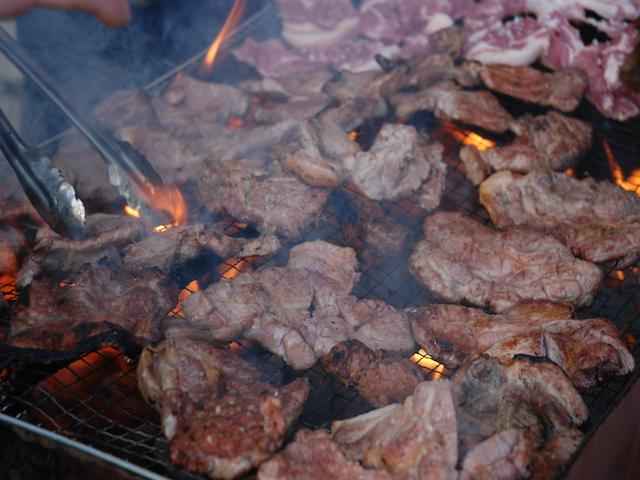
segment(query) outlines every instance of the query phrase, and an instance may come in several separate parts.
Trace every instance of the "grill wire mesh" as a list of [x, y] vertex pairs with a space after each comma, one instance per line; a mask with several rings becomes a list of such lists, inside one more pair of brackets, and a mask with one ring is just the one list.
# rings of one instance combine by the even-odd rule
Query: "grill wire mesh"
[[[11, 357], [0, 356], [0, 369], [0, 412], [27, 421], [117, 456], [152, 472], [176, 478], [192, 479], [201, 478], [178, 469], [169, 461], [168, 445], [162, 433], [158, 416], [143, 400], [138, 390], [136, 376], [137, 353], [106, 346], [54, 366], [29, 363], [28, 368], [13, 368]], [[277, 357], [252, 345], [242, 345], [241, 353], [264, 372], [265, 380], [275, 384], [284, 383], [299, 375], [309, 379], [312, 390], [299, 423], [299, 427], [326, 428], [332, 420], [352, 417], [371, 409], [353, 388], [341, 384], [317, 366], [304, 373], [293, 372]], [[640, 346], [634, 341], [640, 334], [640, 269], [637, 265], [624, 269], [624, 280], [617, 279], [615, 263], [603, 266], [607, 280], [590, 307], [576, 312], [579, 318], [607, 317], [615, 323], [628, 341], [636, 363], [640, 363]], [[375, 268], [363, 269], [361, 279], [353, 293], [358, 296], [380, 298], [399, 308], [435, 302], [436, 298], [413, 280], [408, 273], [405, 258], [374, 259]], [[591, 175], [597, 178], [610, 178], [601, 140], [605, 138], [621, 163], [640, 157], [640, 122], [622, 124], [605, 120], [584, 103], [576, 114], [595, 126], [594, 147], [575, 169], [578, 176]], [[440, 209], [459, 210], [486, 224], [491, 222], [477, 199], [477, 190], [465, 179], [457, 154], [458, 144], [448, 134], [436, 135], [446, 145], [446, 159], [449, 167], [445, 192]], [[583, 428], [588, 439], [637, 377], [633, 374], [611, 379], [582, 394], [590, 410], [590, 418]], [[320, 238], [340, 244], [345, 244], [344, 224], [330, 220], [335, 215], [327, 215], [299, 241]], [[382, 204], [386, 214], [394, 218], [406, 218], [416, 239], [420, 234], [420, 226], [407, 202]], [[541, 109], [500, 97], [504, 104], [513, 114], [542, 113]], [[442, 376], [442, 367], [419, 352], [412, 358], [436, 377]], [[411, 122], [423, 131], [439, 131], [433, 118], [418, 116]], [[342, 191], [332, 196], [333, 209], [344, 215], [345, 198], [358, 192]], [[221, 272], [239, 269], [237, 262], [230, 262]], [[373, 126], [373, 132], [363, 130], [362, 136], [370, 140], [377, 129]], [[455, 373], [445, 365], [444, 378]], [[192, 278], [181, 278], [181, 283], [186, 286]], [[234, 223], [229, 221], [229, 233], [234, 233]], [[217, 280], [227, 281], [223, 272]], [[272, 262], [281, 262], [282, 258], [275, 257]]]

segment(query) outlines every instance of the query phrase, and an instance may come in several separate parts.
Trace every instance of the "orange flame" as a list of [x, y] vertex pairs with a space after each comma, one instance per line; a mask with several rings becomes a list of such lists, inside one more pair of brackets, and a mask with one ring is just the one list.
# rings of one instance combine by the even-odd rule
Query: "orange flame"
[[[147, 194], [147, 199], [152, 207], [157, 210], [164, 212], [169, 215], [172, 220], [171, 224], [155, 226], [154, 231], [159, 232], [163, 232], [168, 230], [173, 227], [186, 224], [188, 213], [186, 202], [183, 196], [178, 188], [171, 186], [164, 186], [155, 189]], [[141, 217], [140, 211], [128, 205], [124, 206], [124, 214], [137, 218]]]
[[236, 257], [232, 257], [226, 260], [218, 269], [219, 273], [223, 278], [227, 280], [231, 280], [235, 278], [242, 272], [247, 270], [257, 258], [256, 256], [249, 256], [240, 258]]
[[193, 280], [180, 291], [178, 298], [178, 303], [170, 313], [170, 315], [176, 316], [180, 316], [182, 313], [182, 305], [186, 299], [188, 299], [192, 294], [197, 292], [201, 290], [198, 280]]
[[613, 180], [618, 186], [627, 191], [634, 192], [640, 196], [640, 169], [636, 169], [632, 171], [629, 177], [625, 179], [624, 172], [622, 168], [616, 159], [614, 154], [610, 146], [606, 140], [603, 140], [603, 147], [609, 166]]
[[575, 177], [576, 174], [574, 169], [572, 168], [567, 168], [564, 172], [564, 174], [570, 177]]
[[348, 139], [355, 142], [358, 141], [359, 137], [359, 132], [355, 130], [353, 130], [347, 133], [347, 135]]
[[496, 146], [496, 142], [486, 138], [472, 131], [462, 129], [450, 122], [443, 122], [443, 129], [453, 136], [458, 141], [464, 144], [476, 147], [478, 150], [483, 151], [490, 149]]
[[423, 368], [427, 369], [431, 374], [433, 380], [437, 380], [441, 379], [444, 375], [445, 370], [445, 366], [435, 360], [423, 349], [419, 349], [419, 351], [413, 354], [410, 358], [410, 360], [418, 365]]
[[208, 50], [203, 63], [204, 72], [210, 73], [217, 57], [221, 46], [229, 35], [239, 22], [244, 13], [245, 7], [245, 0], [236, 0], [223, 26]]

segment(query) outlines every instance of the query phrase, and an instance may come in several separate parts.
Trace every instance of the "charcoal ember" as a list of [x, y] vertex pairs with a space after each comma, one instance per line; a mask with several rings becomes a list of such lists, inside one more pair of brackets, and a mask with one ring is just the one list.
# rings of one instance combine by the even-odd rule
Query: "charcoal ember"
[[95, 266], [106, 262], [116, 266], [120, 264], [120, 249], [141, 239], [146, 235], [146, 227], [139, 219], [120, 215], [93, 214], [87, 217], [86, 226], [87, 238], [82, 240], [72, 240], [60, 237], [47, 228], [41, 229], [36, 238], [36, 243], [21, 269], [18, 278], [18, 285], [25, 288], [36, 276], [48, 274], [58, 277], [78, 273], [87, 266]]
[[359, 461], [366, 467], [373, 468], [388, 472], [394, 478], [436, 478], [451, 479], [456, 478], [456, 465], [458, 458], [458, 444], [456, 414], [451, 382], [445, 380], [434, 382], [424, 382], [419, 384], [412, 395], [401, 404], [393, 404], [347, 420], [333, 422], [332, 427], [333, 440], [338, 443], [349, 459]]
[[301, 180], [312, 186], [323, 187], [335, 187], [342, 182], [345, 176], [344, 167], [342, 163], [343, 158], [359, 151], [358, 145], [347, 137], [345, 131], [332, 121], [326, 120], [313, 120], [300, 124], [287, 135], [282, 145], [276, 147], [276, 156], [284, 168], [294, 174]]
[[461, 149], [460, 157], [463, 162], [467, 176], [476, 185], [480, 184], [491, 172], [505, 170], [517, 172], [529, 172], [539, 170], [553, 170], [560, 171], [575, 165], [578, 159], [590, 149], [592, 140], [592, 127], [584, 121], [552, 111], [544, 115], [537, 116], [525, 115], [513, 123], [511, 127], [518, 137], [510, 144], [481, 151], [474, 146], [468, 146]]
[[602, 279], [602, 273], [596, 265], [575, 258], [567, 247], [552, 237], [538, 232], [520, 229], [497, 231], [478, 222], [460, 213], [439, 212], [426, 219], [423, 227], [425, 238], [417, 244], [410, 258], [410, 269], [417, 279], [434, 292], [450, 302], [465, 301], [500, 312], [525, 301], [538, 300], [582, 306], [590, 304]]
[[[503, 478], [520, 478], [517, 474], [540, 470], [554, 476], [564, 464], [558, 458], [569, 460], [583, 435], [577, 428], [587, 420], [588, 410], [581, 397], [561, 370], [554, 363], [520, 359], [505, 363], [485, 356], [480, 356], [465, 364], [456, 374], [453, 380], [456, 406], [463, 478], [501, 478], [500, 473], [510, 472], [513, 476]], [[564, 451], [557, 451], [557, 457], [553, 458], [552, 448], [562, 447]], [[565, 440], [570, 438], [579, 440], [574, 443]], [[476, 476], [485, 473], [490, 476]], [[496, 470], [503, 466], [506, 470]], [[489, 451], [488, 457], [482, 454]]]
[[212, 478], [232, 479], [243, 475], [269, 458], [282, 446], [285, 436], [301, 413], [309, 392], [306, 380], [298, 379], [285, 386], [277, 387], [262, 382], [258, 370], [228, 348], [217, 347], [195, 336], [171, 337], [156, 347], [147, 347], [143, 353], [137, 371], [140, 389], [145, 399], [161, 413], [164, 433], [170, 441], [170, 455], [173, 462], [193, 472], [205, 474]]
[[311, 367], [319, 357], [329, 352], [334, 345], [350, 338], [357, 338], [371, 348], [407, 352], [413, 349], [414, 343], [405, 315], [379, 300], [357, 299], [349, 294], [359, 277], [355, 252], [350, 248], [339, 247], [322, 241], [302, 243], [292, 249], [287, 267], [268, 267], [240, 275], [232, 282], [219, 282], [189, 297], [183, 305], [186, 320], [191, 326], [208, 329], [217, 340], [231, 340], [240, 336], [259, 342], [263, 347], [280, 356], [295, 369], [305, 369]]
[[494, 224], [502, 229], [520, 225], [547, 232], [557, 238], [570, 248], [575, 255], [594, 262], [618, 260], [627, 265], [640, 255], [640, 198], [632, 192], [627, 192], [608, 182], [597, 182], [591, 179], [576, 179], [559, 173], [545, 172], [532, 172], [523, 176], [505, 172], [499, 172], [483, 182], [480, 188], [480, 201], [487, 210]]
[[398, 93], [390, 98], [390, 102], [395, 109], [396, 115], [400, 118], [407, 118], [419, 111], [432, 111], [438, 118], [446, 120], [455, 120], [467, 124], [482, 128], [488, 131], [499, 133], [504, 133], [512, 126], [513, 118], [501, 105], [494, 95], [486, 91], [471, 91], [463, 90], [448, 81], [414, 93]]
[[446, 172], [446, 166], [442, 160], [443, 148], [438, 142], [429, 142], [427, 138], [419, 134], [414, 127], [396, 124], [387, 124], [380, 131], [371, 149], [348, 157], [343, 161], [350, 175], [350, 179], [356, 187], [372, 200], [395, 200], [416, 194], [419, 206], [427, 210], [438, 208], [443, 191]]
[[474, 357], [490, 349], [496, 344], [526, 335], [552, 321], [569, 319], [572, 315], [572, 309], [565, 305], [542, 302], [532, 302], [517, 305], [499, 314], [489, 314], [480, 309], [454, 305], [436, 304], [413, 308], [408, 311], [412, 331], [418, 345], [449, 367], [456, 368], [466, 360]]
[[[168, 281], [163, 274], [156, 271], [149, 271], [133, 274], [121, 269], [115, 270], [98, 266], [90, 266], [67, 276], [62, 281], [48, 276], [34, 279], [29, 288], [29, 301], [27, 305], [19, 305], [11, 325], [10, 344], [18, 346], [28, 343], [34, 345], [41, 341], [48, 350], [61, 350], [82, 340], [77, 338], [64, 338], [72, 327], [88, 324], [108, 324], [115, 325], [130, 333], [142, 342], [159, 339], [161, 319], [176, 305], [178, 289]], [[56, 339], [63, 341], [59, 346], [54, 343]]]
[[497, 92], [536, 104], [552, 107], [564, 112], [571, 112], [577, 108], [583, 97], [588, 84], [587, 77], [582, 71], [575, 69], [562, 69], [555, 72], [545, 73], [528, 66], [490, 65], [483, 65], [480, 70], [480, 78], [487, 87]]
[[560, 367], [578, 389], [587, 389], [596, 385], [604, 379], [616, 375], [627, 375], [635, 369], [635, 361], [614, 324], [606, 319], [597, 318], [582, 320], [561, 320], [549, 321], [525, 334], [503, 339], [494, 343], [486, 352], [487, 355], [502, 359], [512, 359], [519, 355], [547, 358]]
[[333, 375], [346, 385], [353, 386], [365, 400], [375, 407], [382, 407], [390, 404], [404, 401], [408, 396], [412, 395], [417, 385], [427, 379], [423, 370], [408, 359], [378, 350], [373, 350], [357, 340], [350, 340], [333, 346], [330, 352], [322, 357], [320, 361], [324, 370]]
[[311, 431], [303, 428], [296, 435], [295, 439], [280, 453], [261, 465], [258, 474], [258, 480], [295, 480], [303, 478], [309, 480], [323, 480], [329, 478], [340, 480], [387, 480], [392, 478], [385, 472], [363, 468], [359, 463], [347, 459], [338, 446], [332, 439], [329, 433], [323, 430]]
[[150, 97], [141, 90], [119, 90], [110, 95], [96, 106], [93, 113], [97, 121], [108, 128], [117, 129], [128, 126], [150, 126], [158, 123]]
[[235, 87], [227, 85], [201, 81], [179, 73], [161, 95], [152, 99], [154, 109], [161, 125], [181, 137], [205, 135], [210, 132], [210, 124], [225, 124], [231, 116], [241, 117], [247, 112], [249, 105], [248, 95]]

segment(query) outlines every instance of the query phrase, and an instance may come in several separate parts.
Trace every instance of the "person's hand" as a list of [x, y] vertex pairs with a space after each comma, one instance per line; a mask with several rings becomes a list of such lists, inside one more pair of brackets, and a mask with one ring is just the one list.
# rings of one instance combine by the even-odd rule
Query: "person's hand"
[[91, 14], [107, 25], [113, 27], [124, 26], [130, 19], [131, 13], [128, 0], [0, 0], [0, 18], [13, 16], [21, 14], [31, 9], [40, 7], [70, 10], [80, 10]]

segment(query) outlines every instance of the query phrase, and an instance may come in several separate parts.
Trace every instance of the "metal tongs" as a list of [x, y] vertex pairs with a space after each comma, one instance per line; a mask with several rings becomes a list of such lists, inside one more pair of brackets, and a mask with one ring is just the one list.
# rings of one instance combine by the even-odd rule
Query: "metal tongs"
[[[35, 83], [52, 102], [57, 105], [72, 123], [98, 151], [108, 168], [110, 182], [126, 200], [129, 206], [148, 214], [152, 211], [147, 202], [156, 190], [163, 185], [162, 179], [147, 160], [127, 143], [117, 140], [112, 134], [89, 123], [60, 95], [47, 75], [29, 56], [4, 28], [0, 27], [0, 51], [28, 78]], [[37, 149], [29, 146], [21, 139], [4, 114], [0, 110], [0, 148], [15, 172], [28, 197], [44, 220], [59, 234], [73, 238], [81, 238], [84, 234], [84, 207], [75, 194], [73, 187], [64, 180], [60, 171], [51, 167], [50, 160]]]

